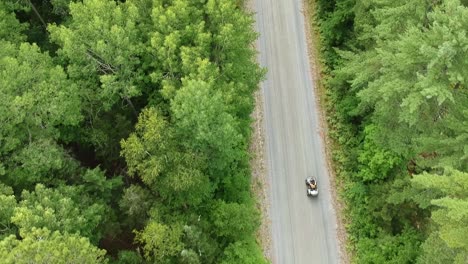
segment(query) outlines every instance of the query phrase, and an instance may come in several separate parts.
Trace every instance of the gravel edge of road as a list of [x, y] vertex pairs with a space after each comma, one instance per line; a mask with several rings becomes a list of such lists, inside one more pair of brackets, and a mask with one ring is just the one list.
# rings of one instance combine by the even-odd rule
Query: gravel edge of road
[[261, 223], [256, 235], [257, 241], [261, 246], [263, 254], [268, 261], [272, 264], [272, 255], [271, 224], [269, 208], [270, 208], [268, 192], [270, 187], [266, 179], [267, 177], [265, 145], [263, 117], [263, 101], [262, 90], [260, 89], [255, 92], [255, 108], [251, 116], [253, 118], [252, 127], [252, 134], [250, 146], [250, 152], [252, 155], [251, 161], [252, 177], [251, 184], [253, 195], [254, 193], [257, 208], [261, 214]]
[[348, 240], [347, 234], [345, 226], [346, 221], [344, 218], [344, 210], [346, 206], [344, 202], [339, 196], [337, 192], [342, 187], [337, 185], [336, 174], [334, 169], [331, 148], [333, 144], [328, 134], [328, 124], [326, 118], [327, 117], [325, 102], [325, 88], [321, 81], [322, 75], [321, 64], [319, 55], [319, 47], [320, 43], [316, 43], [316, 41], [320, 42], [320, 37], [314, 26], [315, 24], [313, 14], [315, 13], [313, 0], [303, 0], [302, 8], [305, 21], [305, 28], [308, 51], [308, 56], [310, 65], [311, 75], [317, 95], [316, 100], [320, 109], [319, 114], [320, 125], [321, 129], [320, 134], [324, 142], [326, 161], [330, 178], [330, 185], [335, 188], [330, 188], [333, 205], [336, 211], [337, 223], [337, 234], [339, 242], [339, 249], [341, 257], [340, 262], [343, 264], [349, 264], [350, 260], [346, 245]]
[[[265, 136], [265, 126], [263, 116], [263, 109], [264, 105], [263, 98], [263, 91], [259, 83], [257, 90], [254, 94], [255, 104], [254, 110], [251, 114], [252, 122], [251, 127], [252, 131], [249, 148], [249, 152], [252, 156], [250, 161], [251, 173], [251, 190], [255, 199], [256, 207], [260, 213], [261, 224], [256, 234], [256, 239], [262, 249], [264, 257], [272, 264], [272, 244], [269, 195], [270, 186], [269, 186], [267, 178], [266, 155]], [[253, 0], [246, 0], [244, 9], [254, 15]], [[258, 53], [258, 49], [255, 41], [251, 47]]]

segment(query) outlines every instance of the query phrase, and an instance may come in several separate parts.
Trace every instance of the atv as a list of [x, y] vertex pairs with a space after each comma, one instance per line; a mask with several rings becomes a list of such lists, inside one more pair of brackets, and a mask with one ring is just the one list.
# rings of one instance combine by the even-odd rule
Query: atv
[[305, 181], [307, 188], [307, 196], [311, 196], [313, 197], [318, 196], [318, 192], [317, 181], [314, 177], [307, 177]]

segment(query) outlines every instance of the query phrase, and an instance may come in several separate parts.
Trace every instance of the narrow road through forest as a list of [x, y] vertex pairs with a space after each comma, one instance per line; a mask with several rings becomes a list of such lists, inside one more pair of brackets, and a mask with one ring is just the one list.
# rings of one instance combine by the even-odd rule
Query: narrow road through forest
[[[281, 264], [294, 263], [339, 263], [340, 259], [336, 227], [336, 215], [333, 207], [323, 141], [320, 135], [319, 112], [309, 62], [301, 0], [254, 0], [253, 6], [256, 20], [256, 30], [261, 34], [257, 44], [261, 66], [268, 69], [267, 78], [262, 84], [264, 107], [265, 133], [268, 175], [270, 183], [270, 210], [272, 238], [272, 253], [273, 263]], [[311, 175], [318, 177], [319, 196], [315, 198], [306, 197], [305, 178]]]

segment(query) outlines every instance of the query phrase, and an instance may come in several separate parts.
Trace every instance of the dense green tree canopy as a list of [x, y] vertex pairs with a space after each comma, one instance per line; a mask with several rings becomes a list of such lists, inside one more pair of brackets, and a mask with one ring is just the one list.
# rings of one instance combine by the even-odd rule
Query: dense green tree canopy
[[170, 263], [170, 259], [172, 259], [179, 254], [182, 249], [182, 245], [180, 241], [180, 238], [182, 234], [182, 230], [180, 226], [176, 225], [172, 225], [170, 226], [158, 223], [154, 221], [150, 221], [143, 231], [137, 234], [136, 240], [141, 243], [144, 243], [145, 257], [146, 259], [151, 260], [157, 263]]
[[122, 154], [124, 155], [129, 166], [129, 172], [140, 176], [143, 182], [151, 189], [159, 193], [162, 197], [165, 203], [173, 203], [174, 206], [189, 205], [198, 205], [208, 196], [210, 189], [208, 178], [200, 169], [203, 163], [203, 158], [189, 152], [185, 152], [177, 151], [179, 143], [173, 137], [173, 130], [160, 114], [153, 108], [148, 108], [142, 112], [138, 123], [136, 126], [136, 133], [132, 134], [128, 139], [122, 141]]
[[97, 203], [93, 204], [86, 203], [86, 198], [81, 197], [80, 188], [72, 186], [62, 187], [58, 189], [48, 189], [39, 183], [33, 192], [23, 191], [22, 196], [22, 200], [15, 209], [11, 220], [19, 229], [24, 234], [30, 233], [35, 228], [46, 228], [52, 231], [59, 231], [62, 233], [76, 233], [89, 238], [95, 241], [99, 240], [99, 234], [98, 227], [105, 213], [105, 206]]
[[[468, 230], [468, 173], [466, 173], [451, 169], [446, 169], [443, 175], [425, 173], [414, 177], [412, 183], [416, 189], [428, 192], [436, 193], [436, 199], [433, 194], [422, 198], [429, 199], [429, 203], [437, 209], [432, 212], [431, 220], [433, 221], [433, 226], [429, 238], [423, 245], [423, 253], [418, 260], [421, 263], [448, 263], [465, 263], [468, 259], [468, 241], [465, 234]], [[438, 253], [442, 249], [448, 253], [440, 254], [434, 254], [434, 251]]]
[[[250, 194], [249, 141], [253, 93], [262, 77], [262, 71], [255, 62], [255, 53], [251, 45], [257, 35], [252, 29], [253, 19], [238, 2], [227, 0], [192, 1], [186, 0], [83, 0], [18, 1], [4, 0], [0, 5], [0, 121], [0, 256], [5, 263], [168, 263], [217, 263], [247, 259], [263, 262], [263, 258], [253, 237], [258, 225], [258, 215]], [[232, 223], [239, 234], [226, 234]], [[233, 218], [239, 212], [243, 219]], [[211, 223], [217, 218], [218, 226]]]
[[[213, 89], [212, 84], [201, 81], [186, 81], [171, 102], [171, 108], [177, 133], [176, 137], [182, 139], [188, 139], [183, 143], [187, 149], [201, 155], [210, 161], [208, 167], [216, 173], [220, 173], [225, 172], [226, 168], [234, 160], [239, 152], [237, 147], [241, 142], [242, 137], [236, 129], [236, 121], [226, 110], [221, 93]], [[221, 175], [212, 175], [215, 176], [223, 176]]]
[[252, 252], [252, 247], [255, 243], [255, 241], [249, 240], [245, 240], [243, 241], [239, 241], [229, 245], [223, 253], [225, 257], [222, 264], [233, 264], [237, 263], [254, 264], [263, 264], [268, 263], [264, 259], [262, 252], [258, 249]]
[[26, 25], [22, 24], [17, 20], [13, 11], [9, 8], [7, 4], [2, 2], [0, 5], [0, 39], [9, 41], [13, 43], [19, 43], [25, 40], [26, 36], [21, 32], [26, 29]]
[[227, 203], [222, 201], [217, 203], [213, 212], [213, 223], [219, 235], [226, 238], [229, 241], [239, 241], [244, 239], [249, 238], [259, 223], [259, 219], [258, 214], [255, 209], [251, 206], [247, 204]]
[[81, 104], [77, 95], [78, 87], [68, 79], [62, 67], [54, 64], [52, 59], [48, 54], [42, 53], [36, 45], [24, 43], [16, 45], [6, 41], [0, 41], [1, 50], [0, 73], [0, 88], [3, 95], [3, 102], [0, 107], [1, 115], [0, 120], [2, 124], [0, 131], [0, 156], [4, 157], [0, 162], [0, 167], [5, 169], [0, 174], [6, 176], [6, 182], [15, 186], [27, 186], [46, 179], [55, 172], [64, 170], [69, 162], [68, 156], [61, 147], [56, 144], [56, 140], [61, 136], [57, 126], [70, 126], [77, 125], [82, 119], [80, 112]]
[[130, 2], [126, 4], [119, 4], [110, 0], [87, 0], [70, 4], [71, 21], [68, 25], [54, 26], [49, 27], [52, 39], [61, 46], [58, 52], [61, 57], [67, 61], [67, 71], [72, 79], [79, 83], [81, 88], [80, 93], [85, 100], [89, 101], [95, 112], [101, 107], [108, 111], [119, 99], [128, 99], [141, 93], [141, 88], [137, 87], [135, 82], [142, 74], [137, 66], [141, 64], [140, 59], [143, 48], [141, 34], [136, 25], [138, 21], [138, 11]]
[[12, 235], [0, 241], [0, 257], [3, 263], [10, 264], [17, 263], [21, 264], [32, 263], [83, 263], [108, 263], [104, 257], [105, 251], [97, 248], [91, 244], [88, 239], [76, 235], [62, 234], [58, 232], [52, 232], [45, 228], [41, 229], [34, 229], [29, 232], [22, 233], [22, 239], [18, 240], [14, 235]]
[[466, 263], [467, 257], [466, 238], [462, 235], [466, 224], [465, 200], [468, 190], [464, 187], [468, 163], [467, 102], [467, 46], [468, 10], [466, 1], [451, 0], [423, 1], [338, 0], [334, 1], [316, 1], [325, 59], [329, 75], [327, 84], [332, 135], [339, 147], [334, 152], [339, 177], [344, 183], [343, 195], [349, 205], [346, 212], [350, 218], [348, 228], [355, 263]]

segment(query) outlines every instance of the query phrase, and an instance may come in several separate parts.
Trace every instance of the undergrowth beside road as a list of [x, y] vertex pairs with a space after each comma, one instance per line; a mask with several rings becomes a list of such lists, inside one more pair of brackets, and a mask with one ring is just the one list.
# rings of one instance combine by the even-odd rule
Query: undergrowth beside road
[[468, 97], [466, 72], [468, 51], [463, 47], [467, 46], [468, 11], [467, 4], [456, 0], [426, 1], [411, 0], [407, 1], [311, 0], [307, 4], [315, 10], [315, 17], [310, 16], [320, 32], [320, 50], [325, 101], [334, 168], [341, 195], [346, 205], [345, 214], [348, 237], [348, 249], [354, 263], [468, 263], [468, 239], [460, 236], [468, 222], [468, 190], [456, 186], [468, 186], [468, 167], [466, 147], [459, 147], [468, 145], [467, 130]]

